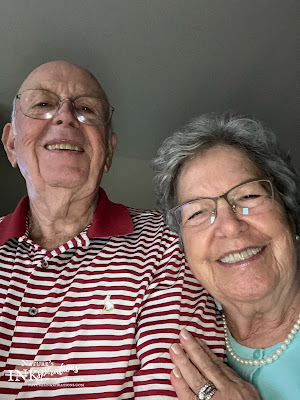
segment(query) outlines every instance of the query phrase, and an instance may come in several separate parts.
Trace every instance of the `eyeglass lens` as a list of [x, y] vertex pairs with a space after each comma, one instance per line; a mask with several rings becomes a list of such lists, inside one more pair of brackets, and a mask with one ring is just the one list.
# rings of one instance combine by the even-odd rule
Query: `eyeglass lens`
[[[59, 109], [62, 102], [56, 94], [48, 90], [28, 89], [19, 95], [20, 103], [20, 107], [23, 113], [30, 118], [39, 119], [49, 119], [53, 118]], [[93, 125], [99, 124], [104, 126], [110, 119], [110, 115], [103, 110], [103, 104], [101, 99], [96, 97], [82, 96], [72, 101], [74, 115], [80, 122]]]
[[[251, 215], [260, 214], [269, 211], [273, 200], [273, 190], [271, 182], [267, 180], [259, 180], [242, 184], [232, 189], [224, 196], [230, 204], [234, 212], [241, 215]], [[186, 203], [177, 208], [175, 212], [175, 216], [180, 226], [184, 227], [197, 225], [203, 229], [204, 229], [213, 223], [216, 217], [217, 203], [218, 199], [197, 199]]]

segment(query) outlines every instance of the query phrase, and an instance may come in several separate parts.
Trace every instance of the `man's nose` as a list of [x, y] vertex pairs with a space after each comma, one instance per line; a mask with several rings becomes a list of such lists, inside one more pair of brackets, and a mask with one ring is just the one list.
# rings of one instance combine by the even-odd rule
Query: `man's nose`
[[214, 223], [216, 230], [216, 235], [219, 237], [229, 237], [234, 238], [239, 236], [240, 234], [248, 229], [248, 225], [246, 221], [241, 218], [242, 216], [234, 212], [234, 206], [224, 199], [219, 199], [218, 202], [217, 213], [217, 217]]
[[77, 128], [79, 127], [80, 123], [77, 119], [74, 114], [74, 108], [72, 102], [68, 99], [64, 99], [59, 105], [59, 107], [54, 117], [53, 118], [52, 123], [58, 125], [65, 125]]

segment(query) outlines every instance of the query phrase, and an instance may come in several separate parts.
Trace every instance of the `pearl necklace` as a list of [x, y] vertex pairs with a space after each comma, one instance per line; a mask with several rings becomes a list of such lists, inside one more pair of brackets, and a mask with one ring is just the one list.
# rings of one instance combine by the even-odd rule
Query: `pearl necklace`
[[258, 366], [262, 366], [267, 364], [271, 364], [273, 361], [277, 360], [290, 344], [300, 329], [300, 313], [297, 320], [287, 337], [282, 343], [278, 349], [270, 356], [264, 359], [264, 358], [254, 360], [250, 359], [245, 359], [237, 355], [233, 350], [229, 342], [228, 332], [229, 332], [224, 313], [222, 317], [223, 319], [224, 328], [225, 334], [225, 342], [226, 348], [229, 354], [237, 361], [242, 364]]

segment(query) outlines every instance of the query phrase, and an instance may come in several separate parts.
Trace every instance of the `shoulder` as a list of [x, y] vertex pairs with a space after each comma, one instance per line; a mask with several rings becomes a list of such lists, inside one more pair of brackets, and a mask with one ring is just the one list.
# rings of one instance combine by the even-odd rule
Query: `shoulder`
[[127, 207], [128, 210], [131, 217], [134, 221], [143, 221], [154, 222], [159, 223], [163, 222], [163, 217], [161, 213], [157, 210], [149, 209], [139, 209], [131, 207]]
[[142, 226], [150, 228], [150, 227], [163, 229], [163, 230], [167, 231], [176, 236], [176, 234], [170, 230], [170, 229], [165, 223], [164, 218], [160, 211], [156, 210], [143, 210], [135, 208], [129, 207], [127, 207], [128, 210], [133, 223], [135, 228], [137, 227], [141, 227]]
[[139, 237], [144, 236], [149, 240], [153, 240], [152, 245], [159, 242], [159, 243], [167, 248], [171, 246], [179, 247], [179, 242], [178, 235], [174, 232], [167, 226], [165, 222], [162, 214], [157, 210], [147, 209], [149, 210], [143, 210], [130, 207], [127, 207], [133, 223], [134, 227], [134, 232], [131, 234]]

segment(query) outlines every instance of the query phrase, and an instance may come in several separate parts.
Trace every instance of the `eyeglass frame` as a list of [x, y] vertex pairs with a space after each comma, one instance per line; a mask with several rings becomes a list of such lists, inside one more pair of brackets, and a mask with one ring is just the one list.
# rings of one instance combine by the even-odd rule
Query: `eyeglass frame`
[[[35, 118], [24, 113], [21, 106], [20, 107], [21, 112], [27, 117], [32, 119], [43, 120], [50, 120], [54, 118], [57, 114], [61, 107], [61, 105], [65, 100], [69, 100], [71, 102], [72, 106], [72, 113], [75, 118], [81, 123], [85, 124], [86, 125], [95, 126], [98, 124], [88, 124], [80, 120], [79, 118], [81, 115], [76, 116], [73, 112], [73, 110], [77, 110], [76, 109], [73, 102], [79, 98], [84, 97], [93, 98], [101, 100], [101, 98], [96, 96], [84, 95], [80, 95], [76, 97], [72, 100], [69, 98], [60, 99], [60, 98], [56, 93], [51, 91], [51, 90], [40, 88], [36, 88], [34, 89], [26, 89], [22, 92], [15, 95], [15, 100], [20, 100], [20, 96], [24, 93], [29, 90], [33, 91], [35, 90], [46, 91], [53, 94], [58, 98], [59, 102], [58, 106], [54, 115], [50, 118]], [[108, 120], [104, 123], [103, 124], [99, 123], [100, 126], [104, 126], [108, 124], [110, 127], [113, 113], [114, 113], [114, 107], [108, 104], [109, 108], [109, 115]]]
[[213, 197], [201, 197], [190, 200], [187, 201], [181, 204], [176, 206], [169, 210], [169, 213], [174, 216], [179, 227], [181, 225], [180, 224], [176, 216], [176, 211], [180, 208], [186, 204], [199, 200], [213, 200], [215, 204], [215, 208], [213, 209], [212, 213], [215, 217], [213, 222], [208, 226], [210, 226], [214, 223], [216, 218], [217, 218], [217, 204], [218, 200], [224, 198], [234, 213], [236, 213], [236, 205], [231, 203], [228, 198], [228, 194], [233, 190], [247, 183], [263, 181], [269, 182], [272, 191], [272, 195], [271, 198], [273, 202], [275, 198], [275, 193], [274, 188], [272, 182], [272, 178], [262, 178], [260, 179], [251, 179], [241, 183], [233, 187], [223, 194], [219, 196]]

